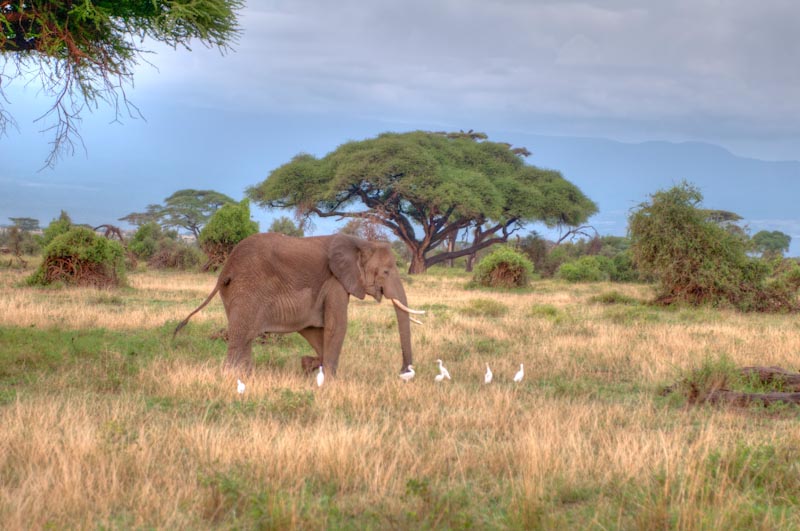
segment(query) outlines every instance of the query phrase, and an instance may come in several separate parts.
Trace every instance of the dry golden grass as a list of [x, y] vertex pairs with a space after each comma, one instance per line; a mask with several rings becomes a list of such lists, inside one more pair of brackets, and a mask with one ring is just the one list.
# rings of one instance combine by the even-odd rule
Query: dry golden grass
[[[739, 365], [780, 365], [793, 369], [800, 344], [795, 316], [744, 315], [710, 310], [663, 310], [640, 305], [607, 305], [590, 302], [591, 297], [613, 289], [642, 301], [651, 295], [647, 286], [598, 284], [573, 286], [551, 281], [537, 282], [529, 293], [502, 293], [464, 290], [465, 277], [431, 275], [413, 278], [406, 288], [412, 305], [429, 309], [424, 326], [414, 328], [416, 380], [407, 385], [399, 381], [400, 352], [391, 305], [354, 300], [338, 377], [318, 389], [300, 370], [299, 358], [308, 348], [294, 339], [256, 349], [256, 373], [248, 378], [245, 396], [235, 394], [235, 376], [221, 372], [225, 345], [204, 339], [209, 331], [226, 325], [218, 299], [192, 320], [173, 347], [165, 322], [182, 320], [212, 289], [215, 278], [206, 275], [139, 273], [131, 275], [132, 289], [109, 292], [13, 288], [18, 279], [0, 272], [0, 331], [26, 328], [72, 330], [103, 328], [123, 332], [114, 339], [100, 338], [97, 349], [55, 352], [71, 360], [39, 371], [32, 365], [31, 380], [8, 378], [15, 394], [0, 407], [0, 517], [3, 528], [282, 528], [484, 528], [709, 529], [798, 528], [800, 517], [796, 510], [800, 437], [795, 410], [738, 410], [688, 407], [658, 396], [658, 388], [721, 353]], [[124, 337], [152, 336], [158, 352], [140, 353], [130, 362]], [[433, 383], [437, 358], [442, 358], [453, 376], [452, 382]], [[521, 362], [527, 377], [519, 386], [509, 381]], [[486, 362], [495, 373], [495, 383], [482, 385]], [[13, 335], [14, 351], [29, 354], [19, 335]], [[0, 376], [21, 373], [2, 366]], [[111, 383], [108, 371], [120, 373]]]

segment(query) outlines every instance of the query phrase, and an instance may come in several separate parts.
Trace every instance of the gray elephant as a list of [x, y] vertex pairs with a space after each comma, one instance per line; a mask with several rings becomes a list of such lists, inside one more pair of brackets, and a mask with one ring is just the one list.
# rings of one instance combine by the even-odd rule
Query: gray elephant
[[252, 370], [252, 341], [264, 332], [277, 333], [299, 332], [310, 344], [318, 356], [302, 358], [302, 366], [307, 372], [323, 365], [327, 374], [335, 375], [347, 327], [347, 311], [350, 294], [362, 299], [368, 294], [380, 302], [384, 296], [395, 304], [402, 354], [401, 374], [413, 363], [410, 330], [411, 313], [424, 313], [407, 307], [407, 300], [391, 248], [387, 243], [367, 241], [345, 235], [296, 238], [274, 233], [261, 233], [246, 238], [234, 248], [223, 267], [215, 287], [203, 303], [176, 327], [175, 334], [219, 292], [223, 302], [228, 321], [228, 349], [225, 368], [248, 371]]

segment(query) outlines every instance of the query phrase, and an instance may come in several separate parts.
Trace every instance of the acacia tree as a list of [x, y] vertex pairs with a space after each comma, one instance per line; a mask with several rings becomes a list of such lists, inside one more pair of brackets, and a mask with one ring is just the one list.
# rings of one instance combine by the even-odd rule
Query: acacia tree
[[119, 219], [138, 226], [150, 222], [156, 222], [166, 228], [183, 228], [192, 232], [195, 238], [199, 238], [200, 231], [214, 213], [223, 205], [235, 202], [232, 198], [222, 193], [211, 190], [205, 190], [183, 189], [176, 192], [164, 200], [164, 205], [148, 205], [146, 213], [131, 213]]
[[[407, 133], [386, 133], [372, 139], [347, 143], [320, 159], [304, 153], [273, 171], [265, 181], [248, 189], [247, 193], [260, 207], [295, 208], [302, 215], [311, 216], [365, 219], [384, 226], [407, 245], [412, 257], [409, 273], [420, 273], [435, 264], [472, 253], [505, 240], [528, 222], [542, 222], [549, 226], [580, 224], [596, 211], [596, 205], [557, 171], [540, 169], [521, 160], [529, 153], [522, 148], [514, 149], [508, 144], [488, 141], [483, 133], [436, 133], [417, 131]], [[431, 251], [458, 232], [472, 228], [474, 236], [471, 244], [459, 249], [430, 256]]]
[[[55, 101], [45, 116], [54, 116], [52, 149], [45, 164], [52, 166], [61, 154], [74, 152], [74, 139], [79, 138], [78, 127], [81, 111], [87, 107], [96, 107], [102, 102], [112, 105], [119, 117], [121, 104], [133, 114], [139, 113], [127, 100], [124, 87], [132, 83], [134, 68], [148, 50], [142, 47], [144, 42], [160, 42], [176, 48], [181, 45], [187, 49], [193, 39], [226, 51], [239, 34], [235, 12], [245, 3], [241, 0], [0, 0], [0, 51], [5, 59], [5, 66], [0, 69], [0, 97], [5, 82], [15, 77], [41, 80], [41, 92]], [[0, 134], [14, 123], [13, 118], [0, 104]]]
[[791, 236], [780, 231], [768, 231], [762, 230], [755, 234], [752, 238], [753, 245], [756, 251], [762, 254], [763, 257], [770, 258], [782, 257], [784, 252], [788, 252], [791, 241]]

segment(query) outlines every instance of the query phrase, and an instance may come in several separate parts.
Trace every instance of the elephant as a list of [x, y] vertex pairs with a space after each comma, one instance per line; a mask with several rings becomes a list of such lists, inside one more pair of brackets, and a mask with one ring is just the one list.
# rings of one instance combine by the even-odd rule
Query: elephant
[[419, 322], [408, 314], [425, 313], [409, 308], [392, 249], [388, 243], [368, 241], [344, 234], [298, 238], [276, 233], [261, 233], [249, 236], [236, 245], [225, 262], [214, 288], [207, 298], [176, 327], [173, 338], [192, 316], [206, 306], [219, 291], [228, 321], [228, 348], [224, 368], [239, 371], [252, 372], [252, 343], [261, 333], [286, 333], [297, 332], [306, 339], [316, 353], [316, 357], [304, 356], [300, 362], [307, 373], [323, 366], [326, 374], [335, 375], [347, 327], [350, 294], [362, 300], [368, 294], [380, 303], [384, 296], [394, 302], [399, 331], [402, 356], [401, 374], [412, 364], [410, 321]]

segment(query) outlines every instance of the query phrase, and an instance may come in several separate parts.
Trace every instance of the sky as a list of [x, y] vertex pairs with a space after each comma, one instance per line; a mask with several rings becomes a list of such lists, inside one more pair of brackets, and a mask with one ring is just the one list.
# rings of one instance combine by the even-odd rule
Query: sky
[[[107, 223], [161, 201], [180, 188], [216, 189], [237, 199], [300, 151], [322, 156], [346, 141], [364, 139], [386, 131], [474, 129], [488, 133], [491, 140], [516, 142], [544, 137], [595, 138], [635, 144], [654, 141], [706, 143], [721, 147], [733, 156], [768, 161], [787, 161], [800, 159], [800, 41], [797, 37], [800, 4], [790, 0], [673, 0], [665, 3], [624, 0], [423, 0], [397, 1], [249, 0], [239, 16], [241, 36], [228, 54], [196, 44], [191, 51], [145, 43], [153, 52], [136, 69], [133, 86], [124, 89], [144, 117], [115, 116], [112, 109], [102, 106], [84, 113], [80, 131], [85, 145], [50, 169], [42, 169], [51, 135], [47, 118], [35, 122], [51, 105], [33, 77], [4, 78], [2, 106], [16, 118], [17, 126], [0, 139], [0, 225], [13, 216], [37, 217], [45, 225], [64, 208], [75, 220], [94, 224]], [[800, 219], [779, 218], [772, 226], [790, 227], [800, 242]], [[273, 217], [287, 213], [253, 209], [264, 231]], [[537, 165], [537, 145], [526, 145], [534, 154], [528, 161]], [[646, 200], [642, 196], [626, 198], [629, 203]], [[541, 154], [558, 168], [560, 160]], [[330, 229], [321, 221], [317, 233]], [[625, 224], [615, 220], [617, 233]]]

